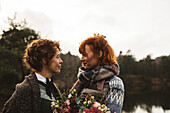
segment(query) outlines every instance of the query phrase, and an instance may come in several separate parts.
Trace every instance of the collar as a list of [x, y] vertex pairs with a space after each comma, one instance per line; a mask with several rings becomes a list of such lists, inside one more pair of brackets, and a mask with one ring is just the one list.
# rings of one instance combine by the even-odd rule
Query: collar
[[38, 81], [40, 81], [46, 84], [46, 78], [41, 75], [37, 73], [35, 73], [36, 77], [37, 77]]

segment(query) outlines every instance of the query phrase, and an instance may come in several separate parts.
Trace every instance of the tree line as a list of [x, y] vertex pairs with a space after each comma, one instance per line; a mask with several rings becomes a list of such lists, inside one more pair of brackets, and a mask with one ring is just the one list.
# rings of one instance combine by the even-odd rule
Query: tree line
[[[34, 30], [28, 27], [27, 28], [27, 24], [25, 20], [20, 22], [15, 22], [15, 15], [14, 18], [8, 18], [9, 29], [3, 30], [3, 32], [0, 36], [0, 91], [0, 96], [7, 97], [9, 97], [12, 93], [14, 91], [15, 85], [23, 80], [25, 75], [27, 75], [30, 73], [23, 64], [22, 60], [26, 46], [29, 43], [33, 40], [41, 38], [39, 34]], [[131, 81], [132, 82], [137, 83], [137, 79], [136, 80], [136, 82], [133, 78], [137, 78], [148, 80], [152, 80], [154, 82], [152, 83], [157, 83], [158, 79], [169, 83], [170, 79], [168, 76], [170, 76], [170, 55], [168, 56], [161, 56], [154, 59], [152, 59], [150, 55], [148, 55], [140, 61], [136, 61], [135, 57], [131, 54], [130, 53], [130, 49], [124, 56], [121, 51], [117, 59], [120, 66], [120, 77], [125, 80], [125, 82]], [[62, 90], [71, 88], [74, 83], [77, 79], [77, 73], [78, 69], [81, 65], [80, 58], [77, 56], [73, 55], [69, 52], [65, 54], [61, 54], [61, 57], [64, 62], [63, 62], [60, 74], [53, 76], [53, 78], [55, 82], [58, 86]], [[138, 83], [142, 83], [139, 80]], [[126, 83], [126, 85], [131, 85], [127, 83]]]
[[136, 75], [140, 75], [147, 78], [157, 77], [165, 79], [169, 79], [168, 76], [170, 76], [170, 55], [168, 56], [161, 56], [154, 59], [151, 58], [151, 55], [147, 55], [146, 58], [141, 59], [143, 60], [136, 61], [135, 57], [127, 52], [127, 54], [123, 55], [121, 51], [117, 59], [121, 68], [121, 72], [120, 72], [122, 76], [130, 74]]

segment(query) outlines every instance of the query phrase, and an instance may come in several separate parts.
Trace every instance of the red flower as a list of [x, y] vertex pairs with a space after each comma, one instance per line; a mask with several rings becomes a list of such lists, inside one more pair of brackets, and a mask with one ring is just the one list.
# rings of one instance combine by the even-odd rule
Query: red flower
[[97, 109], [96, 107], [91, 107], [90, 110], [92, 113], [96, 113]]
[[91, 107], [90, 110], [91, 113], [101, 113], [103, 112], [95, 107]]
[[75, 97], [71, 97], [70, 99], [70, 103], [74, 103], [76, 98]]
[[82, 110], [84, 111], [82, 112], [89, 113], [90, 113], [90, 109], [86, 108]]

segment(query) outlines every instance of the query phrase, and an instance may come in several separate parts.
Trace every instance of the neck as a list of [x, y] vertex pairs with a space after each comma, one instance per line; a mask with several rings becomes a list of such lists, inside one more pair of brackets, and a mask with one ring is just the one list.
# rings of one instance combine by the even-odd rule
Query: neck
[[95, 69], [97, 69], [99, 66], [98, 65], [94, 67], [89, 69], [85, 69], [88, 71]]
[[36, 72], [41, 75], [45, 78], [46, 78], [50, 79], [52, 75], [52, 74], [47, 71], [47, 70], [43, 70], [40, 72]]

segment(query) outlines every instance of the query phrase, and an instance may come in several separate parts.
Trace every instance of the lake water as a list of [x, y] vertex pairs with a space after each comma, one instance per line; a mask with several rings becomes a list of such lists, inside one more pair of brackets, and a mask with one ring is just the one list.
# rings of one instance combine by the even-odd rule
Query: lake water
[[123, 109], [122, 113], [170, 113], [170, 89], [162, 89], [158, 91], [146, 91], [148, 92], [142, 91], [137, 93], [129, 94], [126, 93], [125, 98]]
[[165, 110], [160, 106], [152, 106], [149, 110], [148, 112], [147, 107], [146, 105], [137, 105], [139, 106], [134, 106], [134, 110], [129, 112], [127, 112], [123, 110], [122, 113], [170, 113], [170, 108], [169, 110]]

